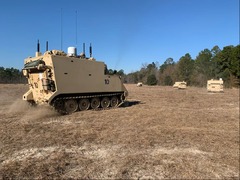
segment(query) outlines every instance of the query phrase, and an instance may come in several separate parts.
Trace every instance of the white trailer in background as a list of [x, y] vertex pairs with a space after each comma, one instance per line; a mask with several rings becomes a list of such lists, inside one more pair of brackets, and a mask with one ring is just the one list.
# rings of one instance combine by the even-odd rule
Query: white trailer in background
[[173, 88], [180, 89], [186, 89], [187, 85], [188, 84], [184, 81], [180, 82], [175, 82], [175, 85], [174, 83]]

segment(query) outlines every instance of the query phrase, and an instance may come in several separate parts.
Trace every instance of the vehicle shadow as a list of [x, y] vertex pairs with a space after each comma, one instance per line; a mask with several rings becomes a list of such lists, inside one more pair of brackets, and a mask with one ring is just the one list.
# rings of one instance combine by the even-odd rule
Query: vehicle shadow
[[134, 105], [143, 104], [142, 102], [137, 100], [132, 100], [134, 101], [126, 101], [119, 107], [125, 107], [123, 108], [127, 107], [134, 106]]

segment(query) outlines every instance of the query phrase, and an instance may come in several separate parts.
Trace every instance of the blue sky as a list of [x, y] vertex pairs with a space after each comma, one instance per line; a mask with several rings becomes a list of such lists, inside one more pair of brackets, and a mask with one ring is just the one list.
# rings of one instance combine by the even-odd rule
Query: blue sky
[[0, 61], [0, 66], [6, 67], [12, 67], [21, 69], [25, 58], [35, 55], [37, 41], [39, 38], [41, 45], [41, 52], [45, 51], [45, 42], [49, 41], [49, 49], [61, 49], [66, 52], [68, 46], [76, 46], [79, 54], [82, 50], [82, 43], [86, 42], [86, 54], [89, 55], [88, 47], [92, 42], [93, 50], [93, 56], [98, 60], [104, 61], [110, 68], [119, 70], [123, 69], [126, 74], [140, 69], [143, 64], [159, 61], [160, 66], [167, 58], [172, 57], [176, 62], [179, 58], [189, 52], [193, 59], [197, 56], [200, 51], [206, 48], [210, 49], [217, 44], [221, 49], [225, 46], [231, 45], [235, 46], [239, 44], [239, 0], [57, 0], [1, 0], [0, 7], [0, 48], [1, 52]]

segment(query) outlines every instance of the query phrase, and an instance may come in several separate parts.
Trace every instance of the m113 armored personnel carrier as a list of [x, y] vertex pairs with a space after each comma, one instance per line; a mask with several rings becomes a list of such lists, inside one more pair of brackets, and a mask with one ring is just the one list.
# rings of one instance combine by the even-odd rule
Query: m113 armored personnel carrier
[[109, 75], [105, 73], [107, 72], [105, 62], [97, 61], [92, 57], [92, 48], [90, 44], [90, 56], [88, 59], [85, 55], [85, 43], [84, 46], [83, 53], [77, 56], [76, 47], [69, 47], [67, 54], [59, 50], [54, 50], [48, 51], [48, 42], [46, 45], [46, 52], [41, 55], [39, 42], [38, 40], [36, 56], [25, 59], [23, 71], [24, 76], [28, 79], [29, 89], [23, 96], [23, 100], [25, 100], [32, 104], [48, 104], [56, 109], [60, 114], [69, 114], [79, 110], [84, 111], [82, 110], [116, 107], [120, 106], [125, 100], [128, 94], [127, 90], [123, 84], [119, 75]]

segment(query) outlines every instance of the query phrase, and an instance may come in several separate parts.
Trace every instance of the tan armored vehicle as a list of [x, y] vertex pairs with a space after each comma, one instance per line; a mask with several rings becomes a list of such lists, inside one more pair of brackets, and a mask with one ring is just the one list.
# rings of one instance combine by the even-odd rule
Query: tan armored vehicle
[[92, 48], [90, 45], [90, 58], [85, 57], [85, 52], [78, 56], [74, 47], [69, 47], [67, 54], [62, 51], [57, 50], [47, 51], [43, 54], [40, 53], [39, 42], [38, 43], [36, 56], [25, 59], [24, 63], [23, 74], [28, 79], [29, 89], [23, 96], [23, 100], [27, 101], [34, 104], [48, 104], [54, 107], [59, 112], [63, 114], [68, 114], [80, 110], [96, 109], [100, 108], [117, 107], [123, 103], [128, 94], [128, 92], [122, 82], [120, 77], [117, 75], [110, 75], [106, 74], [106, 66], [102, 61], [97, 61], [91, 56], [92, 52]]
[[223, 80], [220, 78], [221, 79], [217, 80], [212, 79], [207, 81], [207, 91], [210, 92], [223, 92]]
[[180, 82], [175, 82], [175, 85], [174, 83], [173, 88], [180, 89], [186, 89], [187, 85], [188, 84], [184, 81]]

